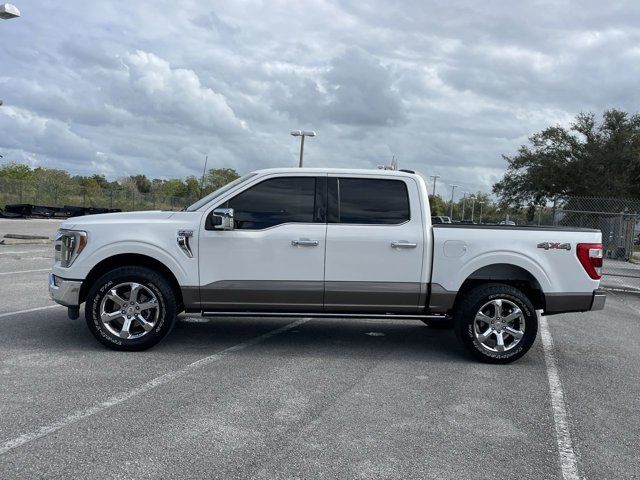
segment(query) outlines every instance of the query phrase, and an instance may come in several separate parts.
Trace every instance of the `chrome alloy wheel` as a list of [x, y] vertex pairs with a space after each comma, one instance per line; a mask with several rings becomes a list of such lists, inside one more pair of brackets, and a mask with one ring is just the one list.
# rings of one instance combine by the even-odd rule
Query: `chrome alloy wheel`
[[101, 321], [108, 331], [119, 338], [130, 340], [140, 338], [154, 328], [159, 316], [159, 303], [155, 294], [146, 286], [133, 282], [126, 282], [118, 285], [109, 290], [102, 300], [100, 307], [100, 317]]
[[490, 352], [506, 352], [516, 347], [523, 337], [525, 330], [525, 318], [523, 313], [519, 307], [512, 301], [504, 299], [494, 299], [483, 305], [476, 314], [473, 326], [474, 336], [482, 347]]

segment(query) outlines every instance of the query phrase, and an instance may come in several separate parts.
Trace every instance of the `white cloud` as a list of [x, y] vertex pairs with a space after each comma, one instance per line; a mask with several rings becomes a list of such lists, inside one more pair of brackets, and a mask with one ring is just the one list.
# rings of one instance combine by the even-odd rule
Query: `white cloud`
[[102, 172], [113, 177], [140, 172], [159, 177], [199, 175], [205, 154], [213, 166], [231, 166], [243, 173], [254, 168], [296, 164], [298, 143], [287, 134], [292, 128], [313, 128], [320, 134], [305, 149], [306, 165], [374, 167], [397, 155], [401, 166], [443, 176], [443, 182], [463, 184], [467, 190], [489, 189], [505, 166], [501, 154], [512, 154], [531, 133], [553, 123], [567, 124], [576, 113], [616, 107], [636, 112], [640, 97], [636, 84], [639, 74], [640, 4], [630, 0], [609, 4], [600, 1], [484, 2], [470, 1], [343, 2], [324, 0], [305, 2], [183, 2], [177, 9], [174, 2], [141, 0], [124, 8], [110, 2], [90, 3], [71, 0], [63, 4], [44, 4], [15, 21], [2, 24], [3, 40], [0, 50], [0, 96], [6, 103], [0, 110], [0, 150], [7, 159], [67, 168], [75, 173]]
[[169, 63], [156, 55], [140, 51], [133, 53], [127, 53], [122, 60], [128, 74], [128, 80], [132, 96], [129, 105], [134, 111], [168, 121], [172, 121], [220, 133], [233, 133], [247, 129], [246, 123], [236, 117], [223, 95], [215, 92], [210, 88], [203, 87], [197, 74], [192, 70], [181, 68], [172, 68]]

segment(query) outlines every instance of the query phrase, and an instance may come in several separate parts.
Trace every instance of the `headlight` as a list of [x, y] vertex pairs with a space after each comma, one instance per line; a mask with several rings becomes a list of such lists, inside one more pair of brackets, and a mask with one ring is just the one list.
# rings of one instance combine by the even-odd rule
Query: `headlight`
[[54, 245], [55, 253], [55, 260], [57, 264], [59, 262], [61, 267], [69, 267], [75, 260], [85, 247], [87, 242], [87, 233], [83, 231], [63, 230], [58, 230], [56, 233], [56, 237]]

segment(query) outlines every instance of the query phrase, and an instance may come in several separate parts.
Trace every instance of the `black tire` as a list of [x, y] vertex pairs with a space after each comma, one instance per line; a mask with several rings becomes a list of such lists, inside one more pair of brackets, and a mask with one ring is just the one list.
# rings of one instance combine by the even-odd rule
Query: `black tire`
[[[167, 279], [153, 270], [143, 267], [131, 266], [117, 268], [108, 272], [101, 277], [90, 287], [85, 304], [85, 316], [88, 327], [97, 340], [111, 349], [123, 351], [139, 351], [147, 349], [157, 344], [172, 330], [177, 314], [177, 304], [175, 292]], [[144, 287], [140, 296], [143, 301], [155, 298], [155, 306], [151, 307], [144, 315], [149, 315], [148, 332], [143, 326], [142, 322], [133, 320], [130, 329], [138, 338], [122, 338], [110, 330], [117, 330], [120, 319], [110, 322], [108, 327], [101, 319], [101, 308], [103, 300], [115, 288], [119, 288], [120, 296], [126, 299], [126, 288], [127, 283], [136, 283]], [[112, 309], [119, 310], [118, 304], [114, 303], [107, 299], [105, 305], [110, 305]], [[132, 317], [137, 316], [137, 312], [132, 312]]]
[[453, 321], [450, 319], [445, 320], [421, 320], [425, 325], [433, 329], [440, 330], [448, 330], [453, 329], [454, 325]]
[[[535, 341], [538, 328], [538, 319], [534, 308], [528, 297], [521, 291], [508, 285], [493, 283], [476, 287], [465, 294], [463, 299], [456, 306], [454, 314], [454, 326], [456, 335], [464, 348], [475, 358], [483, 362], [497, 364], [505, 364], [510, 363], [520, 358], [527, 353]], [[482, 307], [495, 300], [504, 300], [507, 308], [512, 304], [516, 305], [521, 311], [525, 326], [523, 335], [515, 345], [505, 351], [493, 351], [477, 339], [475, 319]], [[502, 330], [504, 334], [503, 338], [507, 338], [511, 342], [516, 341], [516, 337], [508, 334], [506, 330]], [[490, 328], [489, 322], [485, 323], [481, 320], [479, 325]], [[493, 332], [493, 337], [497, 347], [497, 334]], [[491, 335], [487, 340], [492, 341]], [[488, 306], [489, 310], [495, 307]], [[514, 334], [516, 329], [512, 327]], [[504, 312], [500, 312], [501, 317]]]

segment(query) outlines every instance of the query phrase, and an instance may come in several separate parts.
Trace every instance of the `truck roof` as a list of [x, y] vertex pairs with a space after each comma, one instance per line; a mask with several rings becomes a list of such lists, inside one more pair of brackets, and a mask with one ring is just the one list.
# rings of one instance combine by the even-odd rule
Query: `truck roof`
[[254, 173], [262, 174], [277, 173], [297, 173], [301, 172], [310, 173], [348, 174], [370, 174], [394, 176], [409, 176], [420, 175], [417, 173], [411, 173], [410, 171], [396, 170], [370, 169], [358, 169], [336, 168], [306, 168], [290, 167], [286, 168], [274, 168], [255, 170]]

